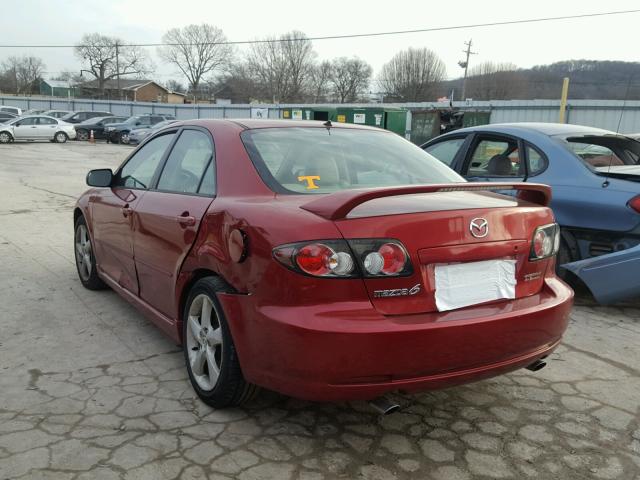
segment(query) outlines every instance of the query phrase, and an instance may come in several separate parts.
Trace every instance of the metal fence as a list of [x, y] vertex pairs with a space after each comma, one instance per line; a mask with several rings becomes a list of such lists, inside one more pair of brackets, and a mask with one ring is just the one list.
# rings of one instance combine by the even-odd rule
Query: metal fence
[[[78, 99], [0, 96], [0, 105], [10, 105], [25, 109], [94, 110], [109, 111], [116, 115], [131, 115], [147, 113], [160, 113], [171, 114], [182, 120], [197, 118], [254, 118], [259, 117], [280, 118], [282, 109], [294, 107], [302, 107], [302, 105], [280, 104], [249, 105], [233, 104], [228, 105], [214, 104], [169, 104]], [[620, 124], [619, 131], [623, 133], [640, 133], [640, 101], [596, 100], [570, 100], [567, 105], [566, 119], [567, 123], [586, 125], [617, 131]], [[462, 110], [485, 111], [490, 112], [490, 123], [519, 122], [557, 122], [560, 104], [559, 100], [510, 100], [506, 101], [488, 101], [454, 102], [453, 106]], [[448, 103], [423, 102], [419, 103], [385, 104], [385, 106], [406, 108], [410, 110], [445, 109], [450, 107]], [[372, 107], [379, 108], [381, 104], [358, 104], [357, 107]], [[357, 105], [340, 105], [346, 107]]]

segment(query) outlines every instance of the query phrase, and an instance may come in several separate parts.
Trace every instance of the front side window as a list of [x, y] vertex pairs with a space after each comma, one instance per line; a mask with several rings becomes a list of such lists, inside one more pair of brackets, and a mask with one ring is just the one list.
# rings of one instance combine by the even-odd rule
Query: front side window
[[326, 193], [350, 189], [438, 183], [463, 182], [463, 178], [423, 150], [393, 133], [383, 131], [337, 128], [288, 127], [248, 130], [242, 133], [242, 139], [247, 151], [263, 180], [274, 191], [282, 193], [301, 193], [305, 194]]
[[33, 117], [29, 117], [31, 118], [25, 118], [21, 120], [20, 120], [14, 125], [19, 126], [27, 126], [36, 125], [37, 121], [37, 118]]
[[[213, 146], [207, 134], [196, 130], [183, 131], [168, 157], [159, 180], [157, 188], [164, 191], [186, 193], [198, 193], [202, 182], [207, 184], [207, 191], [201, 193], [210, 193], [212, 178], [203, 179], [203, 175], [213, 160]], [[211, 169], [207, 175], [213, 177], [213, 173]]]
[[150, 185], [157, 168], [167, 149], [173, 140], [175, 133], [169, 133], [155, 138], [148, 142], [139, 149], [120, 170], [114, 184], [116, 186], [140, 189], [147, 189]]
[[460, 138], [456, 138], [442, 141], [431, 145], [425, 148], [425, 151], [432, 155], [446, 165], [451, 167], [456, 156], [465, 141], [465, 137]]
[[467, 176], [480, 177], [515, 177], [524, 176], [524, 165], [519, 154], [518, 142], [514, 139], [481, 139], [476, 145], [473, 151], [467, 171]]

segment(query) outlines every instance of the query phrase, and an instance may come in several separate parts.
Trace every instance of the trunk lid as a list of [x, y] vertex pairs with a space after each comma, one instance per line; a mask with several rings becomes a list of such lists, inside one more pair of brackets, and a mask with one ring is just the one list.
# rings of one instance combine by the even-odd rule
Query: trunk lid
[[[540, 292], [546, 270], [554, 260], [528, 261], [531, 241], [536, 228], [553, 222], [551, 211], [535, 203], [520, 199], [484, 191], [458, 191], [449, 189], [380, 197], [374, 195], [359, 201], [350, 198], [344, 202], [334, 202], [333, 209], [327, 207], [329, 200], [322, 205], [317, 200], [312, 207], [326, 217], [341, 217], [332, 219], [345, 239], [384, 238], [399, 240], [407, 249], [413, 268], [413, 273], [403, 277], [367, 278], [363, 280], [374, 307], [384, 315], [402, 315], [437, 311], [435, 299], [435, 265], [498, 259], [515, 260], [516, 299]], [[474, 219], [485, 219], [489, 226], [487, 235], [478, 239], [471, 234], [470, 225]], [[375, 292], [390, 290], [409, 291], [419, 285], [418, 294], [397, 296], [379, 297]], [[544, 205], [549, 200], [548, 189], [539, 197], [532, 196]], [[492, 188], [504, 189], [509, 187], [493, 184]], [[345, 203], [349, 204], [350, 210], [346, 213]], [[313, 211], [307, 203], [303, 208]], [[473, 188], [467, 190], [486, 190]]]

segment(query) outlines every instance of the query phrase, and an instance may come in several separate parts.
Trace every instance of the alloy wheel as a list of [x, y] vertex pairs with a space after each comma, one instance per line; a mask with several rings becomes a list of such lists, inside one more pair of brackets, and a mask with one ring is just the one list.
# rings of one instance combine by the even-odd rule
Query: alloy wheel
[[11, 138], [10, 134], [6, 132], [2, 132], [1, 134], [0, 132], [0, 143], [10, 143], [11, 139]]
[[84, 224], [79, 224], [76, 230], [75, 237], [75, 256], [81, 278], [85, 281], [88, 281], [92, 271], [92, 250], [87, 228]]
[[55, 141], [58, 143], [65, 143], [67, 139], [67, 135], [61, 132], [60, 132], [55, 135]]
[[122, 133], [120, 137], [120, 142], [123, 144], [129, 144], [130, 141], [129, 136], [127, 133]]
[[200, 294], [193, 299], [188, 312], [186, 341], [188, 352], [188, 361], [194, 378], [200, 388], [205, 391], [210, 391], [215, 388], [220, 374], [222, 359], [223, 340], [222, 331], [214, 305], [208, 295]]

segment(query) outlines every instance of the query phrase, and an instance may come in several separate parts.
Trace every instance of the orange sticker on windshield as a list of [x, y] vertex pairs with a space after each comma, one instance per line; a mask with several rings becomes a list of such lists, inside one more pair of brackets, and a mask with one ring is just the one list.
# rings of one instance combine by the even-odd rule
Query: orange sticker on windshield
[[316, 189], [320, 188], [315, 184], [315, 181], [319, 181], [320, 180], [320, 176], [315, 175], [313, 176], [299, 176], [297, 180], [301, 182], [306, 181], [307, 183], [306, 188], [309, 189]]

